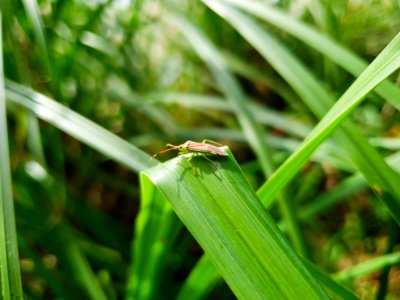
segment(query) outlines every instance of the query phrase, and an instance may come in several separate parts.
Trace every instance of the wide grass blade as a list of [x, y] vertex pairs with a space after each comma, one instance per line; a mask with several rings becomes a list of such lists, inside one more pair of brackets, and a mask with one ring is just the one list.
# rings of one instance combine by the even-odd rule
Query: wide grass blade
[[[231, 106], [234, 107], [235, 114], [240, 124], [242, 130], [251, 147], [256, 155], [262, 170], [265, 177], [269, 177], [276, 169], [275, 163], [272, 157], [272, 152], [265, 141], [265, 133], [263, 129], [255, 119], [252, 114], [246, 97], [235, 77], [227, 70], [223, 57], [218, 50], [205, 35], [197, 29], [191, 22], [179, 15], [175, 15], [172, 21], [176, 24], [182, 33], [208, 67], [216, 81], [218, 87], [228, 100]], [[283, 188], [277, 196], [279, 205], [282, 213], [288, 224], [288, 233], [295, 247], [296, 251], [303, 256], [307, 255], [306, 245], [300, 229], [297, 223], [293, 207], [288, 194]]]
[[270, 158], [271, 157], [270, 150], [267, 146], [263, 137], [265, 133], [262, 127], [257, 123], [252, 115], [248, 105], [246, 97], [239, 84], [232, 74], [227, 70], [223, 59], [218, 50], [205, 35], [201, 33], [198, 28], [182, 16], [175, 15], [169, 20], [176, 25], [203, 61], [206, 63], [214, 78], [218, 87], [225, 96], [229, 104], [234, 108], [236, 115], [248, 141], [258, 158], [265, 177], [270, 176], [275, 169], [274, 164]]
[[[389, 75], [397, 69], [400, 63], [399, 44], [399, 35], [391, 43], [356, 81], [328, 113], [324, 115], [332, 98], [301, 64], [290, 53], [250, 19], [238, 11], [220, 2], [203, 1], [219, 14], [220, 14], [240, 32], [293, 86], [306, 102], [312, 100], [309, 105], [316, 115], [323, 119], [310, 135], [317, 135], [304, 141], [302, 145], [308, 145], [298, 157], [292, 156], [285, 164], [290, 160], [294, 167], [283, 176], [274, 174], [273, 178], [276, 182], [284, 180], [284, 176], [288, 176], [286, 184], [294, 176], [315, 150], [361, 101], [367, 94]], [[384, 161], [375, 149], [370, 146], [365, 138], [357, 132], [356, 128], [347, 124], [343, 131], [338, 131], [336, 135], [343, 146], [363, 173], [371, 186], [387, 191], [400, 199], [400, 189], [396, 181], [395, 173]], [[278, 193], [283, 184], [275, 190], [267, 183], [260, 189], [259, 194], [265, 204], [269, 204]], [[396, 217], [396, 211], [400, 211], [400, 201], [385, 201], [386, 197], [381, 197], [400, 223], [400, 217]], [[309, 148], [310, 142], [314, 137], [319, 141], [313, 145], [313, 149]]]
[[[10, 163], [7, 126], [6, 101], [3, 65], [3, 55], [1, 50], [0, 55], [0, 290], [2, 299], [22, 299], [22, 287], [20, 270], [17, 238], [15, 224], [15, 219], [10, 168]], [[2, 17], [0, 12], [0, 49], [3, 49], [2, 40]]]
[[277, 228], [274, 221], [263, 208], [256, 195], [249, 185], [232, 157], [219, 159], [212, 157], [213, 163], [201, 157], [195, 157], [188, 163], [188, 156], [180, 156], [156, 167], [143, 172], [141, 176], [141, 183], [143, 188], [148, 189], [150, 182], [156, 186], [147, 196], [152, 197], [165, 197], [171, 204], [177, 214], [203, 248], [238, 298], [243, 299], [295, 299], [299, 297], [305, 299], [326, 299], [327, 295], [308, 271]]

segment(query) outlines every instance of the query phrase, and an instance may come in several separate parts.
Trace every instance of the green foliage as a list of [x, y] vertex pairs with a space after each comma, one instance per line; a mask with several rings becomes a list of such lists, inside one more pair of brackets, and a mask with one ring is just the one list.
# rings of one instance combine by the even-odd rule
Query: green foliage
[[[397, 279], [400, 198], [399, 173], [400, 169], [399, 123], [400, 95], [395, 72], [400, 67], [399, 4], [395, 1], [274, 1], [274, 5], [261, 0], [143, 1], [6, 1], [1, 1], [0, 120], [0, 288], [2, 299], [236, 299], [372, 299], [399, 298], [400, 294], [390, 284]], [[163, 163], [149, 158], [168, 143], [182, 144], [187, 140], [200, 141], [205, 138], [224, 144], [229, 157], [195, 157], [188, 163], [190, 152]]]

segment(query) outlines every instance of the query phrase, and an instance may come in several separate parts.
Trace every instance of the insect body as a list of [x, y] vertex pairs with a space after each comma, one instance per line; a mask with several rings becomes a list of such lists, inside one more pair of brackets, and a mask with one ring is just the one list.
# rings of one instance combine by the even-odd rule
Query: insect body
[[178, 150], [180, 155], [189, 153], [193, 153], [195, 157], [196, 156], [205, 156], [209, 155], [224, 156], [228, 156], [228, 154], [223, 151], [216, 146], [209, 143], [212, 143], [218, 145], [217, 143], [207, 140], [203, 140], [201, 143], [190, 141], [185, 142], [184, 144], [178, 145], [167, 144], [167, 148], [158, 152], [152, 156], [154, 158], [159, 154], [167, 152], [173, 150]]
[[156, 153], [151, 157], [153, 158], [160, 154], [173, 150], [179, 150], [178, 154], [181, 155], [191, 153], [193, 154], [188, 159], [189, 165], [191, 159], [195, 156], [201, 156], [205, 158], [211, 162], [215, 167], [216, 164], [206, 156], [227, 156], [229, 155], [216, 146], [220, 144], [208, 140], [204, 140], [200, 143], [192, 141], [186, 141], [184, 144], [178, 145], [167, 144], [167, 148]]

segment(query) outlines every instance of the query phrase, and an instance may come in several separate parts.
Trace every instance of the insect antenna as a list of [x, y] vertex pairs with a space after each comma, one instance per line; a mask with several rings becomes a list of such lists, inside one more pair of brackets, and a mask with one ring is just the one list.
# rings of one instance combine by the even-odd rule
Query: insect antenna
[[162, 150], [154, 154], [150, 159], [152, 159], [159, 155], [160, 154], [171, 151], [171, 150], [175, 150], [178, 149], [178, 146], [173, 145], [171, 144], [167, 144], [167, 146], [168, 148]]

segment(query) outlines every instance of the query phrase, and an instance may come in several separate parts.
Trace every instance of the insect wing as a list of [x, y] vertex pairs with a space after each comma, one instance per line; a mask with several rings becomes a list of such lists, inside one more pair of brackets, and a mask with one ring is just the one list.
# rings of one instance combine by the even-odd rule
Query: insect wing
[[210, 154], [222, 156], [228, 156], [228, 154], [221, 150], [217, 147], [209, 144], [203, 143], [199, 143], [190, 141], [190, 142], [187, 143], [187, 149], [194, 152], [200, 152], [206, 154]]

